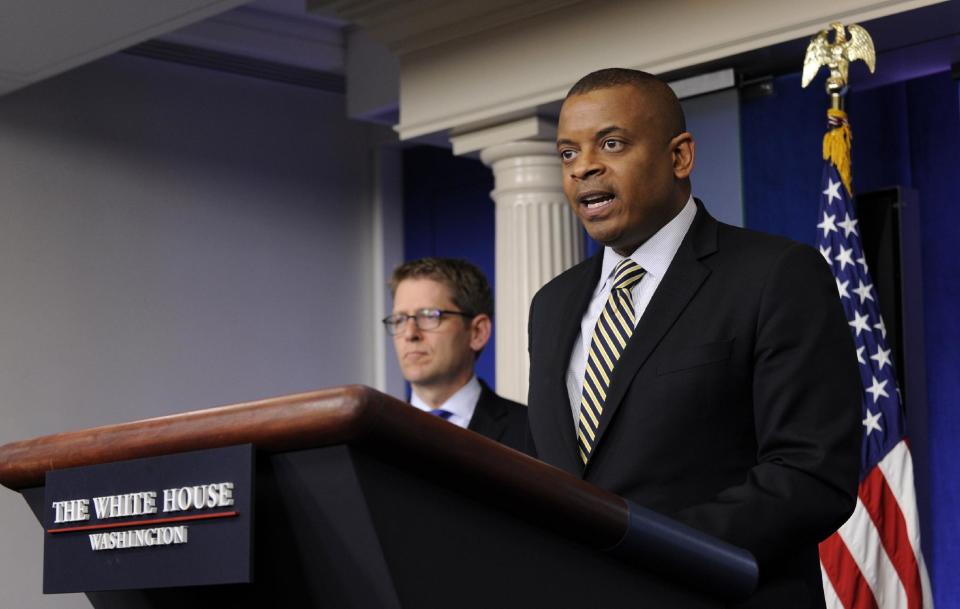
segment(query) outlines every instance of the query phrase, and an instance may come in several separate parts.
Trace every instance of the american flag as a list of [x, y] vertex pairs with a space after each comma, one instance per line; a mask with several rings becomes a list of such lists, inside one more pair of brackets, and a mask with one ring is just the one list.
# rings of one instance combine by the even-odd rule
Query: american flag
[[[838, 291], [855, 341], [861, 377], [865, 391], [863, 401], [863, 438], [858, 501], [853, 515], [837, 532], [820, 544], [820, 555], [827, 609], [933, 609], [930, 586], [920, 547], [919, 521], [916, 503], [911, 455], [906, 435], [901, 400], [885, 326], [878, 307], [877, 296], [867, 266], [849, 193], [834, 162], [828, 158], [824, 163], [817, 235], [820, 252], [831, 266], [836, 279]], [[830, 110], [828, 128], [847, 130], [842, 146], [849, 160], [849, 127], [842, 111]]]

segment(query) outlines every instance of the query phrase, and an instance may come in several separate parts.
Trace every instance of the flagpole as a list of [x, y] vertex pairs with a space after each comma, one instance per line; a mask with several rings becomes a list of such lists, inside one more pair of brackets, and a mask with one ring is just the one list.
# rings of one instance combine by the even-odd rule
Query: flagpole
[[825, 599], [828, 609], [856, 609], [863, 606], [884, 609], [932, 609], [932, 596], [922, 553], [911, 459], [899, 390], [873, 283], [862, 248], [853, 201], [851, 156], [852, 132], [844, 109], [849, 63], [863, 59], [872, 73], [875, 68], [875, 51], [869, 34], [861, 26], [833, 23], [834, 41], [829, 41], [830, 28], [822, 31], [811, 39], [804, 62], [802, 84], [805, 88], [824, 65], [831, 71], [825, 87], [830, 99], [823, 145], [824, 163], [817, 240], [818, 247], [835, 276], [839, 297], [850, 326], [857, 352], [858, 365], [865, 390], [862, 401], [863, 439], [858, 499], [853, 515], [838, 531], [819, 544]]

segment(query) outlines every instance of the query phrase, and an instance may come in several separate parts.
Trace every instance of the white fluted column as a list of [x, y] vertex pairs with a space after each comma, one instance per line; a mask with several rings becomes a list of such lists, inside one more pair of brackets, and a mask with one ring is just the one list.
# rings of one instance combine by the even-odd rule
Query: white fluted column
[[548, 281], [583, 258], [583, 244], [579, 224], [571, 211], [562, 191], [561, 165], [554, 143], [541, 141], [517, 141], [490, 146], [482, 151], [481, 158], [494, 172], [495, 188], [491, 195], [496, 205], [496, 291], [496, 393], [526, 404], [529, 369], [527, 346], [527, 323], [530, 303], [537, 290]]

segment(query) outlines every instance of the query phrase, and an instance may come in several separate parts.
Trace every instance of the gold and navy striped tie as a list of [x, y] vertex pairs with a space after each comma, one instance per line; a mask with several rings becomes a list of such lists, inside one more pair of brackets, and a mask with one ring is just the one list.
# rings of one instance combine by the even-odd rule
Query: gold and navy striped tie
[[636, 324], [631, 288], [644, 276], [645, 270], [628, 257], [617, 264], [613, 272], [613, 284], [605, 306], [596, 323], [587, 359], [582, 393], [578, 427], [579, 456], [585, 465], [592, 452], [610, 381], [615, 365], [630, 339]]

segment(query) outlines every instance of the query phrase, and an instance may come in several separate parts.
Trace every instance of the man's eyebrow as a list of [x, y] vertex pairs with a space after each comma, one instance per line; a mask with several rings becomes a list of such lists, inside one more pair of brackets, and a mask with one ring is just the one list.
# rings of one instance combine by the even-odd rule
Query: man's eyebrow
[[[597, 140], [601, 139], [613, 133], [622, 132], [626, 132], [625, 129], [616, 125], [611, 125], [596, 132], [594, 138]], [[558, 139], [556, 143], [558, 147], [564, 145], [575, 145], [575, 141], [564, 138], [562, 139]]]

